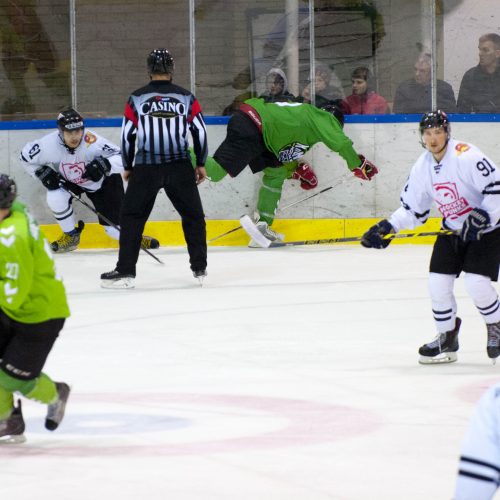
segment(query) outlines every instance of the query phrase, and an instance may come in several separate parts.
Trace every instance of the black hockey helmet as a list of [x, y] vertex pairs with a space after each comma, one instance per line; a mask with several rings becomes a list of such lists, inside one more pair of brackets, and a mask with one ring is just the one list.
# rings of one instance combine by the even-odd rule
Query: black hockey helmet
[[175, 66], [174, 60], [169, 51], [163, 48], [158, 48], [160, 49], [155, 49], [148, 55], [147, 62], [148, 74], [173, 74]]
[[450, 136], [451, 128], [449, 120], [447, 115], [444, 111], [440, 110], [436, 110], [424, 114], [421, 119], [419, 126], [420, 134], [422, 135], [425, 129], [432, 128], [444, 128], [449, 137]]
[[330, 102], [324, 105], [319, 108], [331, 114], [337, 119], [343, 129], [345, 120], [344, 119], [344, 113], [340, 104], [340, 102], [334, 101], [330, 101]]
[[0, 209], [6, 209], [10, 208], [16, 197], [17, 193], [17, 188], [14, 180], [5, 174], [1, 173], [0, 176]]
[[84, 123], [83, 118], [74, 108], [68, 108], [60, 112], [57, 118], [57, 123], [58, 127], [61, 132], [66, 131], [72, 131], [84, 128]]

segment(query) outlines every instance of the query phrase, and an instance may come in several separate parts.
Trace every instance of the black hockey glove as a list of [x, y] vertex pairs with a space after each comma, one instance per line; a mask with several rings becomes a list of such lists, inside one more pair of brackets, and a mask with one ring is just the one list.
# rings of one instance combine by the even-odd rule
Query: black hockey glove
[[469, 241], [477, 241], [482, 237], [482, 232], [490, 226], [490, 218], [488, 213], [484, 210], [479, 208], [474, 208], [469, 214], [462, 227], [461, 236], [462, 240], [466, 242]]
[[48, 165], [44, 165], [35, 171], [36, 176], [48, 190], [55, 190], [60, 188], [62, 183], [64, 185], [64, 180], [61, 175], [54, 170]]
[[361, 241], [361, 245], [367, 248], [383, 249], [387, 247], [393, 239], [383, 239], [384, 236], [395, 232], [393, 227], [388, 220], [384, 219], [370, 228], [362, 237]]
[[108, 159], [102, 157], [98, 157], [86, 165], [86, 170], [82, 177], [97, 182], [104, 176], [108, 176], [111, 169], [111, 164]]

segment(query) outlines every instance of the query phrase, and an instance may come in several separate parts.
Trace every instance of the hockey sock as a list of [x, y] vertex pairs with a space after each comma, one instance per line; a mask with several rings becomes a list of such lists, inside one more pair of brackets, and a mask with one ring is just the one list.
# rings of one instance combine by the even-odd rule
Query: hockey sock
[[12, 412], [13, 406], [13, 394], [2, 387], [0, 387], [0, 420], [4, 420], [8, 418]]
[[464, 278], [466, 289], [468, 293], [471, 297], [476, 307], [486, 323], [497, 323], [500, 319], [500, 305], [498, 295], [491, 282], [491, 278], [482, 275], [467, 273]]
[[431, 272], [429, 275], [429, 289], [431, 297], [432, 311], [436, 326], [437, 332], [442, 333], [453, 330], [455, 326], [457, 307], [455, 298], [453, 292], [453, 287], [455, 279], [455, 275], [440, 274]]
[[[211, 156], [207, 156], [205, 167], [208, 179], [213, 182], [218, 182], [224, 178], [227, 174], [226, 170], [224, 170], [220, 164]], [[193, 168], [196, 167], [197, 160], [193, 150], [193, 148], [189, 148], [189, 152]]]
[[259, 191], [257, 206], [260, 220], [265, 221], [270, 226], [273, 222], [276, 211], [281, 198], [284, 181], [291, 175], [287, 166], [280, 166], [282, 167], [270, 168], [272, 167], [265, 168], [263, 172], [262, 185]]
[[56, 387], [54, 382], [45, 374], [41, 373], [39, 377], [35, 381], [35, 386], [28, 392], [23, 394], [29, 399], [37, 401], [46, 404], [52, 403], [56, 400], [58, 396]]

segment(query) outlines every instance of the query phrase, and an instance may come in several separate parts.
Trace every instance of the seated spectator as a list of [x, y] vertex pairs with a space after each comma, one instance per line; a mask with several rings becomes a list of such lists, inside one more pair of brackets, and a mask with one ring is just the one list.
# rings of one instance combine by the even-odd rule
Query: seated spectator
[[479, 38], [479, 64], [466, 72], [462, 79], [459, 91], [458, 100], [458, 111], [462, 113], [500, 113], [500, 37], [498, 34], [490, 33], [484, 35]]
[[[318, 107], [322, 107], [332, 103], [335, 103], [345, 97], [340, 80], [337, 76], [326, 64], [318, 63], [315, 67], [315, 100], [314, 105]], [[302, 90], [302, 100], [306, 103], [311, 103], [310, 83]]]
[[[432, 106], [431, 81], [431, 54], [423, 53], [418, 56], [414, 67], [415, 71], [415, 77], [402, 82], [398, 87], [394, 98], [393, 113], [407, 113], [422, 114], [433, 108]], [[440, 109], [448, 113], [456, 112], [456, 102], [452, 86], [443, 80], [437, 79], [437, 102], [436, 109]]]
[[[288, 81], [284, 72], [279, 68], [273, 68], [267, 73], [266, 80], [266, 91], [258, 97], [264, 98], [268, 102], [278, 102], [297, 101], [297, 97], [288, 91]], [[236, 96], [232, 103], [223, 110], [223, 115], [232, 115], [234, 111], [238, 110], [245, 100], [257, 96], [250, 92], [246, 92], [237, 96]]]
[[258, 97], [264, 98], [268, 102], [276, 102], [297, 101], [296, 97], [288, 91], [288, 81], [284, 72], [279, 68], [273, 68], [267, 73], [266, 80], [266, 91]]
[[380, 95], [375, 92], [371, 87], [371, 74], [369, 69], [365, 67], [356, 67], [351, 75], [352, 89], [352, 94], [346, 97], [342, 102], [342, 108], [345, 114], [384, 114], [390, 111], [387, 101]]

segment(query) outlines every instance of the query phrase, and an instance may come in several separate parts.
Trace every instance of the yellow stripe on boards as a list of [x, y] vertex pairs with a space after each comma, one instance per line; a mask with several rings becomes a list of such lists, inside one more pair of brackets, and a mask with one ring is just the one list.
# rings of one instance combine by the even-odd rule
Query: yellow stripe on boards
[[[286, 241], [292, 241], [360, 236], [374, 224], [381, 220], [381, 218], [358, 219], [277, 219], [272, 226], [273, 230], [285, 234]], [[144, 234], [157, 238], [162, 246], [184, 246], [185, 242], [180, 221], [151, 221], [146, 224]], [[118, 248], [118, 242], [109, 237], [98, 223], [86, 223], [81, 236], [80, 248]], [[207, 240], [239, 226], [239, 220], [207, 220]], [[246, 246], [250, 239], [243, 230], [238, 230], [210, 244], [209, 246]], [[430, 244], [435, 241], [435, 237], [420, 237], [395, 240], [390, 244]], [[440, 219], [434, 218], [429, 220], [426, 224], [413, 230], [403, 231], [409, 233], [432, 231], [438, 231], [440, 227]], [[59, 226], [55, 224], [40, 226], [51, 243], [62, 235]], [[360, 244], [355, 242], [350, 244]]]

